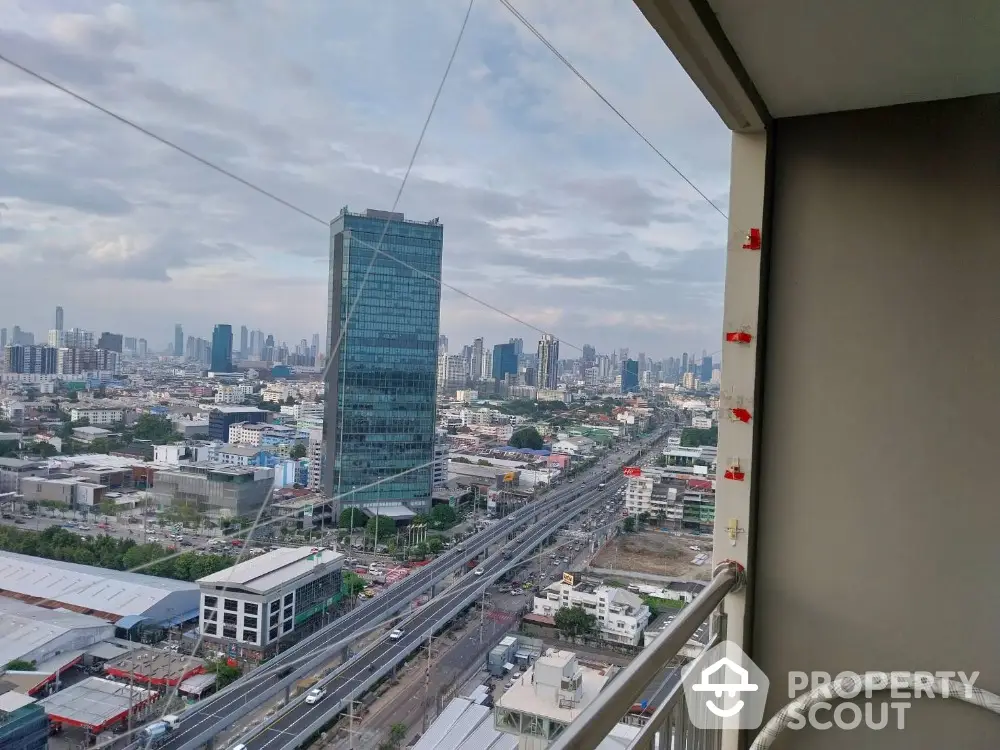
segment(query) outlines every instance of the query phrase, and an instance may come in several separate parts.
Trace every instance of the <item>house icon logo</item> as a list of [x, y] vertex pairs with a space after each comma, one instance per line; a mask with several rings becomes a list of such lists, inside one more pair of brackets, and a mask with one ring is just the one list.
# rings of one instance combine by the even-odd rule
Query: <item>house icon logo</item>
[[683, 683], [690, 718], [693, 725], [702, 729], [754, 729], [760, 726], [763, 720], [769, 682], [766, 676], [735, 643], [726, 640], [706, 651], [685, 668]]

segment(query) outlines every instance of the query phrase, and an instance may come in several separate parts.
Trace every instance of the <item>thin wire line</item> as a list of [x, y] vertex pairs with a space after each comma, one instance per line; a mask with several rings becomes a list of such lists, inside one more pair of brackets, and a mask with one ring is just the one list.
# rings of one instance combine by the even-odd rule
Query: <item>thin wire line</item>
[[714, 202], [658, 148], [569, 61], [537, 28], [532, 25], [509, 0], [498, 0], [502, 5], [544, 45], [583, 83], [637, 136], [692, 189], [703, 199], [721, 216], [728, 221], [728, 215]]
[[[0, 61], [5, 63], [110, 117], [116, 121], [136, 131], [269, 199], [329, 229], [330, 222], [262, 187], [226, 168], [172, 141], [48, 77], [16, 61], [0, 51]], [[572, 349], [582, 351], [582, 347], [573, 344], [552, 333], [530, 323], [456, 286], [449, 284], [385, 251], [380, 249], [378, 253], [415, 272], [436, 281], [441, 287], [454, 292], [518, 324], [545, 335], [550, 335]], [[333, 356], [328, 355], [327, 369]], [[354, 240], [371, 247], [369, 243]]]
[[[450, 56], [433, 98], [425, 120], [398, 189], [390, 211], [395, 213], [416, 160], [455, 60], [469, 21], [475, 0], [470, 0]], [[383, 243], [391, 222], [391, 218], [386, 218], [381, 234], [373, 250], [372, 257], [367, 267], [341, 329], [337, 342], [328, 356], [328, 361], [321, 378], [325, 381], [328, 370], [334, 359], [345, 336], [351, 319], [360, 301], [372, 271], [380, 254]], [[358, 243], [364, 245], [369, 243]]]

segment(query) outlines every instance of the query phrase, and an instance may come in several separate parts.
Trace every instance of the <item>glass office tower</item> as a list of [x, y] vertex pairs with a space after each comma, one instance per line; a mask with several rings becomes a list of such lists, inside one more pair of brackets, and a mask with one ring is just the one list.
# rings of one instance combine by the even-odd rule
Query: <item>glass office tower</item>
[[361, 506], [375, 512], [379, 506], [402, 503], [418, 512], [430, 510], [433, 476], [437, 355], [439, 330], [443, 227], [437, 219], [427, 222], [407, 221], [402, 214], [369, 209], [364, 213], [350, 213], [346, 207], [331, 224], [331, 234], [327, 350], [330, 354], [326, 383], [324, 491], [341, 499], [340, 507]]
[[227, 324], [218, 324], [214, 327], [211, 346], [211, 362], [210, 367], [211, 371], [219, 373], [228, 373], [233, 371], [232, 353], [233, 349], [233, 342], [232, 327]]

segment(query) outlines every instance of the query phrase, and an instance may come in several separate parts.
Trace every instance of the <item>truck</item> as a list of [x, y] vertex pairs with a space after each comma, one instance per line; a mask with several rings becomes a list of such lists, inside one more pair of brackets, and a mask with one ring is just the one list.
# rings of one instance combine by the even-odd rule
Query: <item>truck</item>
[[144, 748], [155, 748], [166, 741], [170, 733], [178, 727], [180, 720], [178, 716], [173, 714], [169, 714], [164, 716], [158, 721], [152, 723], [142, 728], [139, 733], [140, 744]]

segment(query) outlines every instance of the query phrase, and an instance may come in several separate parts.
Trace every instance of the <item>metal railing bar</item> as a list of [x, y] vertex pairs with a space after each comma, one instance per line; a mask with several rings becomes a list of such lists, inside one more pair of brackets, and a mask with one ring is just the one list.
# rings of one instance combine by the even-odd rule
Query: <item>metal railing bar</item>
[[693, 602], [682, 609], [671, 627], [666, 630], [629, 665], [570, 725], [560, 738], [551, 746], [550, 750], [594, 750], [635, 703], [645, 687], [653, 681], [667, 663], [677, 655], [725, 598], [736, 586], [740, 577], [739, 566], [733, 562], [719, 567], [715, 576], [710, 583]]

